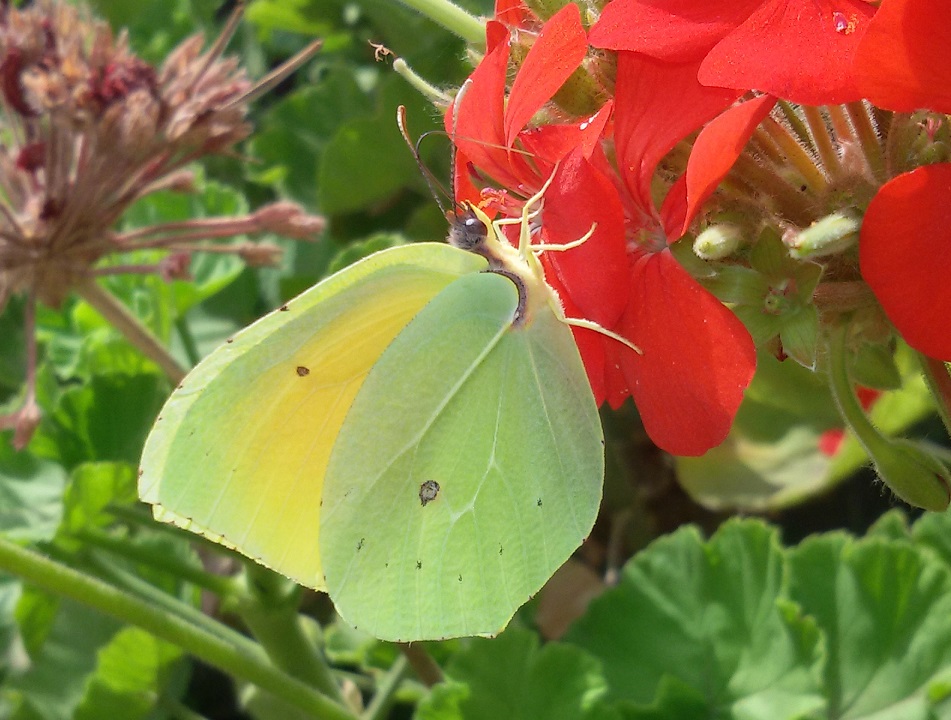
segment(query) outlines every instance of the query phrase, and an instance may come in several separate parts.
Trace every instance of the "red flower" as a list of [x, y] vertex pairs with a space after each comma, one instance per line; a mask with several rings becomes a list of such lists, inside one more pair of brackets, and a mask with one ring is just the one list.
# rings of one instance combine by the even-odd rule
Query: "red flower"
[[887, 0], [870, 23], [866, 36], [860, 44], [855, 59], [855, 71], [862, 94], [879, 107], [905, 112], [924, 107], [944, 113], [951, 113], [951, 86], [948, 82], [949, 64], [948, 50], [951, 46], [951, 4], [944, 0]]
[[[860, 271], [895, 326], [910, 345], [929, 356], [951, 361], [951, 288], [948, 284], [951, 266], [951, 164], [938, 164], [918, 168], [886, 182], [871, 202], [864, 217], [860, 237]], [[946, 80], [951, 66], [947, 50], [951, 43], [951, 5], [943, 0], [887, 0], [873, 20], [855, 58], [857, 75], [862, 91], [878, 105], [902, 112], [924, 107], [943, 113], [951, 111], [951, 94]]]
[[[702, 163], [691, 162], [684, 177], [672, 187], [659, 210], [651, 199], [651, 183], [659, 160], [678, 142], [733, 101], [735, 92], [701, 87], [696, 80], [696, 66], [663, 64], [631, 53], [619, 53], [615, 101], [615, 146], [627, 217], [627, 237], [640, 240], [628, 245], [627, 305], [618, 323], [610, 328], [635, 342], [644, 352], [639, 356], [615, 341], [582, 329], [575, 332], [593, 387], [613, 406], [618, 406], [629, 393], [634, 398], [649, 435], [661, 448], [678, 455], [699, 455], [724, 440], [755, 369], [755, 352], [752, 340], [741, 322], [682, 268], [667, 249], [668, 242], [678, 239], [694, 218], [700, 206], [736, 158], [746, 139], [773, 103], [767, 99], [756, 101], [757, 105], [723, 115], [723, 122], [732, 127], [734, 142], [724, 142], [727, 132], [710, 125], [720, 151], [712, 151], [699, 137], [695, 150]], [[573, 306], [575, 294], [569, 286], [561, 294]]]
[[[667, 249], [668, 240], [677, 240], [739, 153], [752, 130], [773, 104], [768, 97], [726, 112], [697, 139], [696, 159], [659, 210], [654, 205], [649, 192], [657, 164], [676, 144], [733, 103], [739, 92], [699, 86], [696, 79], [697, 65], [670, 65], [624, 53], [618, 64], [615, 138], [619, 176], [600, 149], [600, 139], [609, 135], [607, 121], [610, 104], [585, 122], [526, 130], [522, 126], [544, 105], [585, 56], [587, 45], [575, 5], [569, 5], [548, 22], [526, 58], [505, 104], [508, 37], [497, 23], [490, 23], [487, 56], [473, 74], [447, 127], [455, 133], [457, 147], [469, 163], [524, 199], [536, 191], [554, 173], [544, 199], [542, 232], [545, 242], [556, 244], [575, 240], [596, 224], [596, 234], [579, 248], [542, 255], [547, 279], [560, 294], [568, 317], [584, 317], [625, 336], [644, 350], [642, 357], [612, 338], [584, 329], [573, 330], [597, 400], [616, 406], [633, 395], [648, 433], [659, 446], [675, 454], [699, 455], [724, 439], [755, 368], [755, 353], [751, 339], [740, 321], [681, 267]], [[555, 77], [541, 80], [553, 68]]]
[[796, 102], [814, 105], [849, 102], [860, 98], [852, 73], [850, 60], [874, 10], [871, 5], [860, 0], [735, 0], [729, 3], [704, 0], [612, 0], [590, 33], [591, 45], [610, 49], [634, 51], [668, 62], [700, 61], [698, 77], [704, 85], [761, 91]]
[[948, 284], [951, 270], [951, 163], [922, 167], [891, 180], [882, 187], [870, 204], [864, 218], [860, 235], [860, 264], [862, 276], [872, 289], [889, 318], [910, 345], [929, 356], [951, 361], [951, 291]]
[[585, 121], [572, 124], [550, 125], [528, 130], [524, 126], [565, 82], [585, 57], [588, 45], [577, 6], [569, 4], [548, 21], [537, 36], [522, 65], [506, 101], [506, 82], [511, 40], [509, 28], [499, 22], [490, 21], [487, 25], [487, 53], [466, 83], [446, 117], [446, 128], [457, 148], [456, 175], [463, 183], [461, 199], [478, 201], [478, 193], [472, 196], [465, 186], [470, 174], [467, 165], [471, 164], [503, 187], [524, 197], [533, 196], [549, 177], [558, 161], [579, 145], [593, 150], [610, 113], [610, 106]]

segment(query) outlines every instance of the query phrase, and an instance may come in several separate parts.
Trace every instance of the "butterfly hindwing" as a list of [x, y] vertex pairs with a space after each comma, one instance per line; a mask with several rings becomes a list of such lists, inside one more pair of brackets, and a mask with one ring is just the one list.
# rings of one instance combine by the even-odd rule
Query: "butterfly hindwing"
[[461, 277], [437, 295], [394, 340], [378, 360], [351, 407], [329, 462], [321, 518], [321, 556], [329, 592], [344, 619], [384, 640], [416, 640], [500, 632], [518, 607], [535, 593], [589, 533], [599, 508], [603, 470], [602, 436], [596, 408], [571, 331], [548, 309], [526, 326], [512, 324], [519, 298], [515, 284], [503, 275], [487, 273]]

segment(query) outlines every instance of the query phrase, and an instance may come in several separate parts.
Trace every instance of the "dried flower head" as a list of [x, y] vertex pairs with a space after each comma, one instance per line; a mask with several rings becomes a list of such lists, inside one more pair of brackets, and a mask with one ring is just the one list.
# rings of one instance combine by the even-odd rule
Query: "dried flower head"
[[[40, 0], [22, 11], [4, 4], [0, 16], [0, 245], [0, 312], [13, 294], [26, 294], [31, 307], [36, 301], [57, 308], [72, 291], [90, 290], [94, 276], [123, 268], [96, 268], [108, 254], [146, 247], [169, 251], [169, 258], [147, 269], [168, 279], [185, 277], [191, 252], [204, 249], [200, 241], [246, 233], [271, 231], [298, 238], [311, 237], [322, 229], [322, 220], [289, 203], [277, 203], [280, 211], [266, 210], [245, 216], [189, 221], [119, 233], [113, 227], [132, 203], [160, 189], [187, 191], [193, 182], [184, 167], [202, 156], [226, 152], [252, 132], [245, 116], [249, 102], [312, 56], [319, 46], [316, 42], [255, 86], [235, 59], [221, 56], [240, 15], [235, 13], [216, 42], [207, 51], [202, 36], [190, 37], [173, 50], [159, 69], [132, 54], [125, 32], [116, 37], [106, 23], [94, 19], [87, 10], [53, 0]], [[27, 404], [16, 417], [0, 418], [0, 428], [35, 423], [31, 384], [34, 361], [30, 361]], [[273, 262], [277, 255], [271, 246], [255, 252], [244, 246], [214, 248], [252, 258], [255, 263]], [[21, 446], [30, 432], [18, 432], [16, 442]]]

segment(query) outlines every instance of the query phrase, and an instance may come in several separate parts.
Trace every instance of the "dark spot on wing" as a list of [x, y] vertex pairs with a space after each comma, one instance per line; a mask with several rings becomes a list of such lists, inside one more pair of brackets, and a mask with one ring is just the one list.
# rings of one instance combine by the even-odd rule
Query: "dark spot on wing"
[[226, 340], [226, 344], [230, 344], [234, 342], [234, 340], [233, 338], [229, 338]]
[[356, 550], [359, 552], [364, 546], [365, 540], [365, 538], [361, 538], [358, 542], [356, 546]]
[[458, 582], [462, 582], [463, 581], [463, 577], [460, 573], [460, 575], [458, 575]]
[[500, 557], [503, 553], [503, 547], [500, 543], [499, 552]]
[[541, 498], [538, 498], [536, 503], [537, 507], [542, 507], [543, 503]]
[[433, 480], [427, 480], [420, 485], [418, 496], [422, 506], [426, 506], [430, 502], [437, 498], [440, 488], [439, 483]]
[[416, 564], [416, 569], [419, 570], [422, 568], [422, 564], [421, 561], [417, 561]]
[[310, 374], [309, 368], [300, 365], [296, 367], [296, 374], [300, 377], [304, 377]]
[[287, 304], [283, 304], [279, 309], [279, 311], [284, 312], [288, 311], [289, 309], [289, 305]]

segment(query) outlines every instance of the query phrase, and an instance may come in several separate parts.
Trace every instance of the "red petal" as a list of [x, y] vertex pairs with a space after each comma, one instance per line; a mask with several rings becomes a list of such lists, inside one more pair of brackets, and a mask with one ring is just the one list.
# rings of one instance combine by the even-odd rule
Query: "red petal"
[[705, 0], [668, 0], [662, 3], [639, 0], [615, 0], [606, 6], [598, 22], [591, 30], [589, 41], [593, 46], [619, 50], [636, 51], [655, 58], [678, 63], [699, 59], [717, 42], [739, 25], [758, 7], [762, 0], [732, 0], [728, 3]]
[[516, 136], [541, 106], [549, 100], [581, 63], [587, 51], [587, 41], [577, 4], [569, 3], [546, 22], [519, 70], [512, 87], [505, 116], [505, 146], [512, 146]]
[[494, 15], [496, 20], [509, 26], [514, 27], [521, 27], [525, 26], [531, 17], [524, 4], [523, 0], [496, 0]]
[[[536, 162], [540, 160], [553, 165], [575, 148], [579, 148], [585, 157], [589, 157], [599, 145], [613, 109], [613, 101], [609, 100], [595, 115], [583, 121], [570, 124], [553, 124], [529, 129], [519, 134], [518, 138], [523, 147], [535, 157]], [[542, 168], [542, 174], [546, 174]]]
[[739, 95], [738, 91], [704, 87], [697, 82], [697, 63], [676, 64], [660, 62], [635, 53], [619, 52], [615, 101], [615, 140], [619, 171], [630, 193], [644, 212], [652, 208], [651, 181], [658, 161], [680, 141], [730, 105]]
[[616, 323], [628, 302], [628, 260], [625, 248], [623, 207], [613, 184], [576, 150], [557, 166], [551, 186], [546, 190], [543, 219], [547, 242], [555, 244], [569, 243], [582, 237], [595, 225], [594, 234], [580, 246], [566, 251], [545, 252], [542, 257], [547, 269], [557, 277], [563, 295], [569, 295], [573, 305], [580, 311], [579, 316], [609, 328]]
[[770, 96], [763, 96], [728, 109], [708, 124], [700, 133], [692, 148], [686, 171], [687, 183], [687, 210], [680, 233], [685, 233], [701, 206], [713, 192], [736, 161], [755, 129], [775, 105], [776, 99]]
[[951, 47], [951, 4], [946, 0], [890, 0], [884, 2], [871, 22], [867, 32], [859, 46], [855, 62], [859, 86], [864, 96], [879, 106], [906, 113], [923, 107], [946, 113], [951, 112], [951, 86], [948, 81], [951, 71], [949, 51]]
[[872, 5], [860, 0], [768, 0], [740, 26], [717, 44], [709, 53], [700, 68], [699, 80], [706, 85], [758, 90], [795, 102], [812, 105], [835, 104], [861, 99], [852, 72], [852, 58], [874, 12]]
[[642, 349], [644, 355], [637, 355], [617, 343], [614, 352], [626, 377], [648, 434], [657, 445], [672, 454], [692, 456], [700, 455], [723, 441], [729, 431], [745, 390], [754, 375], [756, 361], [754, 345], [743, 324], [711, 294], [699, 285], [666, 250], [658, 253], [646, 254], [636, 260], [631, 277], [632, 298], [619, 331]]
[[934, 358], [951, 361], [951, 334], [948, 327], [951, 310], [951, 217], [951, 163], [922, 167], [897, 177], [884, 185], [870, 203], [862, 224], [859, 249], [861, 273], [881, 303], [888, 317], [911, 346]]
[[509, 54], [508, 30], [498, 22], [488, 22], [487, 35], [491, 49], [470, 76], [446, 117], [445, 125], [456, 146], [471, 160], [472, 164], [504, 186], [517, 190], [523, 187], [523, 175], [534, 176], [522, 158], [511, 158], [505, 146], [503, 122], [507, 67]]

